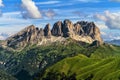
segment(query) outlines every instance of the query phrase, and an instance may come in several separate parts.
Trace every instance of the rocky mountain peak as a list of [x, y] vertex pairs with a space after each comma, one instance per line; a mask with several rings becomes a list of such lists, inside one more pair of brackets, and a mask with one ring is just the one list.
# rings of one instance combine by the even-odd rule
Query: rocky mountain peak
[[75, 23], [74, 26], [74, 30], [75, 34], [81, 35], [84, 34], [84, 31], [82, 27], [79, 23]]
[[63, 25], [62, 21], [60, 21], [56, 22], [53, 26], [53, 27], [51, 31], [53, 36], [62, 36], [63, 35], [62, 31], [62, 27]]
[[67, 37], [71, 37], [70, 38], [75, 40], [84, 42], [92, 44], [90, 43], [93, 43], [95, 41], [99, 42], [101, 45], [103, 42], [103, 40], [102, 40], [99, 28], [96, 26], [94, 22], [80, 21], [76, 23], [73, 24], [70, 20], [67, 19], [62, 22], [63, 21], [57, 21], [53, 26], [51, 30], [51, 25], [48, 23], [43, 30], [41, 27], [40, 29], [35, 27], [34, 25], [31, 25], [22, 30], [16, 34], [12, 36], [7, 39], [6, 40], [6, 46], [13, 47], [11, 48], [16, 48], [23, 47], [30, 44], [36, 44], [40, 45], [44, 43], [49, 43], [47, 42], [51, 43], [52, 42], [65, 40]]
[[67, 20], [64, 20], [62, 29], [63, 33], [64, 38], [65, 37], [69, 37], [73, 35], [74, 34], [73, 30], [74, 28], [73, 24], [70, 20], [66, 19]]
[[50, 24], [49, 23], [45, 26], [44, 31], [44, 35], [49, 38], [51, 37], [51, 35]]
[[25, 28], [26, 30], [30, 29], [34, 29], [37, 28], [33, 25], [31, 25]]

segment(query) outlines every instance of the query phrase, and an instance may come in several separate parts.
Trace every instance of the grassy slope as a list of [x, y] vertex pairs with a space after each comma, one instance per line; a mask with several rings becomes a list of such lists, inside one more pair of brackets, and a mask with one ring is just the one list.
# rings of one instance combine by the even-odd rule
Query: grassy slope
[[[119, 59], [120, 53], [120, 47], [118, 46], [116, 46], [104, 44], [105, 45], [103, 45], [99, 47], [94, 47], [86, 48], [82, 53], [84, 54], [78, 54], [78, 56], [66, 58], [64, 60], [60, 61], [56, 64], [51, 67], [50, 67], [45, 71], [44, 75], [39, 75], [38, 80], [42, 78], [40, 77], [51, 80], [56, 78], [56, 80], [58, 80], [62, 78], [67, 79], [65, 80], [73, 79], [75, 78], [79, 80], [80, 79], [84, 79], [82, 80], [88, 79], [90, 80], [92, 78], [94, 80], [98, 80], [102, 79], [106, 80], [106, 79], [110, 80], [110, 79], [114, 80], [115, 79], [119, 79], [120, 69], [119, 67], [120, 63], [120, 57]], [[87, 54], [91, 54], [91, 56], [89, 58], [84, 55], [89, 55]]]
[[15, 57], [11, 57], [13, 58], [9, 60], [6, 65], [7, 69], [7, 71], [13, 74], [19, 73], [22, 69], [23, 69], [29, 73], [31, 75], [32, 75], [36, 72], [47, 67], [48, 66], [49, 66], [57, 62], [58, 61], [63, 59], [63, 58], [76, 55], [78, 53], [80, 53], [85, 50], [87, 44], [83, 46], [82, 46], [79, 44], [75, 42], [69, 42], [71, 43], [67, 43], [66, 45], [60, 44], [62, 43], [57, 43], [45, 46], [33, 46], [25, 48], [25, 50], [23, 50], [20, 52], [16, 52], [14, 56]]
[[104, 58], [114, 56], [120, 56], [120, 46], [112, 45], [105, 44], [99, 47], [95, 50], [94, 51], [91, 56], [91, 57], [98, 58]]
[[[57, 43], [45, 46], [35, 46], [27, 47], [23, 50], [19, 52], [16, 52], [12, 57], [7, 63], [5, 66], [7, 67], [7, 71], [10, 73], [14, 74], [17, 78], [22, 78], [20, 77], [26, 76], [30, 77], [36, 73], [38, 72], [42, 72], [40, 71], [43, 70], [56, 63], [57, 62], [56, 66], [59, 62], [63, 68], [62, 70], [61, 67], [58, 66], [54, 67], [54, 69], [62, 71], [62, 72], [65, 71], [62, 75], [61, 73], [62, 76], [67, 76], [67, 78], [73, 78], [76, 74], [76, 78], [81, 78], [85, 76], [89, 77], [88, 78], [93, 76], [93, 72], [90, 73], [92, 74], [88, 74], [87, 71], [91, 71], [93, 69], [102, 65], [104, 65], [108, 63], [107, 61], [105, 62], [103, 61], [108, 59], [109, 62], [112, 58], [112, 56], [119, 56], [120, 51], [120, 47], [116, 46], [109, 45], [105, 44], [99, 47], [89, 47], [89, 45], [87, 44], [81, 43], [83, 44], [73, 41], [69, 40], [67, 44], [66, 45], [60, 44], [62, 43]], [[50, 77], [54, 75], [54, 71], [53, 73], [51, 73], [50, 74], [50, 76], [46, 76], [46, 77]], [[67, 61], [68, 62], [60, 61], [65, 58], [66, 58]], [[77, 56], [73, 58], [73, 59], [66, 57], [71, 57], [73, 56]], [[82, 69], [84, 71], [80, 72], [78, 71]], [[85, 74], [81, 75], [78, 75], [78, 74], [82, 74], [83, 73]], [[77, 54], [83, 54], [82, 55], [82, 56], [80, 55]], [[95, 64], [98, 62], [100, 64]], [[87, 67], [88, 67], [88, 69], [84, 68]], [[23, 73], [27, 73], [28, 74], [23, 74]], [[89, 58], [87, 57], [85, 56], [89, 56]], [[79, 64], [77, 63], [80, 62]], [[87, 72], [85, 73], [83, 72]], [[100, 61], [102, 62], [99, 62]], [[39, 78], [40, 80], [40, 77]]]
[[[45, 79], [54, 80], [52, 79], [57, 80], [59, 80], [63, 78], [67, 80], [67, 79], [71, 79], [76, 78], [78, 80], [83, 80], [87, 79], [92, 80], [90, 79], [95, 80], [118, 80], [120, 77], [120, 66], [119, 68], [120, 62], [120, 58], [116, 57], [111, 57], [103, 59], [90, 58], [86, 58], [85, 55], [83, 58], [83, 55], [77, 55], [79, 56], [71, 57], [67, 58], [50, 67], [47, 69], [46, 70], [42, 78], [38, 78], [40, 79], [44, 78]], [[64, 73], [64, 77], [63, 75]], [[55, 76], [52, 76], [53, 75]]]

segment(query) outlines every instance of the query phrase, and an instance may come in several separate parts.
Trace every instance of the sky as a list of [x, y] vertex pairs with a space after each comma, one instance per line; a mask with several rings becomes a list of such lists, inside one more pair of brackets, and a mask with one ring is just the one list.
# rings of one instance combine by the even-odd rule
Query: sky
[[12, 33], [20, 31], [20, 30], [25, 28], [25, 27], [33, 24], [34, 25], [37, 27], [43, 27], [48, 23], [52, 24], [51, 25], [51, 26], [56, 22], [60, 20], [62, 21], [66, 19], [69, 19], [74, 23], [78, 21], [83, 21], [95, 22], [95, 23], [100, 29], [102, 36], [104, 40], [119, 39], [120, 39], [120, 0], [0, 0], [0, 33]]

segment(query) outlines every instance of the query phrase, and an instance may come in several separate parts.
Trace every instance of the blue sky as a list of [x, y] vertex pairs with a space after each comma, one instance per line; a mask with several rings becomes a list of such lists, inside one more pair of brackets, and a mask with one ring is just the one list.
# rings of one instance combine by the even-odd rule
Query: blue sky
[[51, 25], [55, 22], [59, 20], [69, 19], [74, 22], [81, 21], [81, 20], [90, 21], [94, 21], [99, 28], [100, 28], [102, 36], [105, 40], [114, 39], [120, 39], [120, 0], [0, 0], [0, 32], [16, 32], [32, 24], [33, 24], [37, 27], [44, 27], [47, 23], [51, 23]]

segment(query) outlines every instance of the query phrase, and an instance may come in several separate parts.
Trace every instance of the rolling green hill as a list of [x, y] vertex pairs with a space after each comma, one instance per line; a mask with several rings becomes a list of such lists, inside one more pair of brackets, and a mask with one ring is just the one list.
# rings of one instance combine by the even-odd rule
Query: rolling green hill
[[49, 80], [47, 79], [52, 80], [119, 80], [120, 78], [120, 58], [118, 57], [111, 57], [103, 59], [92, 58], [88, 58], [85, 56], [80, 54], [80, 55], [73, 57], [66, 58], [52, 66], [47, 69], [46, 70], [43, 76], [42, 74], [42, 77], [36, 78], [39, 80]]

